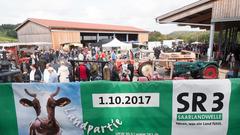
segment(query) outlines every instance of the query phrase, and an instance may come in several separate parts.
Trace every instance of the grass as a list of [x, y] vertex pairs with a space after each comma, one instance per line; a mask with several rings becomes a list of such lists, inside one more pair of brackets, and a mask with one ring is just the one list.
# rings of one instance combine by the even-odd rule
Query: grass
[[3, 42], [17, 42], [17, 39], [10, 37], [9, 37], [4, 34], [0, 32], [0, 43]]

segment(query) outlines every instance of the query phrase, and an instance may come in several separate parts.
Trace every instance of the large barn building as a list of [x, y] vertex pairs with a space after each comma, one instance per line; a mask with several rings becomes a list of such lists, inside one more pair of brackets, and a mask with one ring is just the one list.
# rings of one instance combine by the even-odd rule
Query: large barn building
[[125, 41], [127, 42], [131, 41], [135, 41], [143, 43], [148, 41], [148, 31], [139, 28], [128, 26], [111, 25], [86, 23], [72, 22], [52, 20], [40, 19], [34, 19], [32, 18], [25, 21], [18, 27], [16, 29], [18, 37], [18, 41], [27, 43], [30, 42], [48, 42], [52, 44], [52, 49], [59, 49], [61, 44], [77, 42], [86, 45], [89, 43], [95, 43], [103, 39], [111, 39], [115, 37], [121, 41]]

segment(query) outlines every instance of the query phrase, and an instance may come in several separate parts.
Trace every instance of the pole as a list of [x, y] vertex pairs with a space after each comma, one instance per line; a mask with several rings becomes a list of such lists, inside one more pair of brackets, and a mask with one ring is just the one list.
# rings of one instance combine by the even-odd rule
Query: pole
[[99, 34], [98, 32], [96, 38], [98, 43], [100, 39], [99, 37]]
[[211, 23], [210, 36], [209, 44], [208, 53], [208, 61], [212, 60], [213, 51], [214, 37], [215, 27], [215, 23]]

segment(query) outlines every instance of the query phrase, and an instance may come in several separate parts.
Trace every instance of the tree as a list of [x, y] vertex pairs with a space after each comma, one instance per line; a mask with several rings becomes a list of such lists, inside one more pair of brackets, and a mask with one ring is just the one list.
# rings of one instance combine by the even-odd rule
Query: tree
[[11, 24], [3, 24], [1, 25], [0, 26], [0, 31], [1, 35], [8, 37], [15, 38], [17, 38], [17, 34], [15, 30], [15, 28], [20, 24], [15, 25]]
[[165, 38], [165, 36], [159, 32], [155, 31], [154, 31], [150, 33], [149, 36], [149, 41], [163, 41]]

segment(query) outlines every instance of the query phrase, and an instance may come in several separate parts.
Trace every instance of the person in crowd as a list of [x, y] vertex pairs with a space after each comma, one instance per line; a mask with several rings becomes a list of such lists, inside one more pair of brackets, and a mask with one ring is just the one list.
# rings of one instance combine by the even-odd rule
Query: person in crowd
[[84, 60], [84, 56], [81, 51], [78, 56], [78, 60]]
[[52, 49], [51, 48], [49, 55], [49, 59], [51, 63], [54, 59], [55, 57], [55, 55], [54, 50]]
[[130, 81], [130, 79], [128, 75], [124, 73], [121, 75], [121, 81], [126, 81], [126, 82]]
[[92, 63], [91, 66], [90, 70], [91, 80], [95, 80], [95, 79], [99, 74], [99, 67], [97, 63]]
[[154, 49], [153, 47], [154, 53], [154, 55], [156, 59], [160, 59], [159, 58], [161, 51], [160, 47], [155, 47]]
[[235, 61], [235, 58], [234, 53], [231, 52], [228, 56], [227, 55], [226, 61], [229, 62], [230, 68], [230, 70], [233, 70], [234, 65]]
[[58, 69], [60, 66], [59, 62], [57, 61], [53, 61], [52, 60], [51, 65], [54, 69], [56, 71], [58, 71]]
[[111, 72], [109, 67], [108, 64], [105, 64], [104, 68], [103, 69], [103, 75], [104, 73], [103, 78], [105, 80], [110, 80], [111, 78]]
[[163, 79], [157, 71], [154, 71], [152, 75], [149, 79], [150, 80], [163, 80]]
[[60, 67], [58, 68], [59, 82], [62, 82], [60, 83], [65, 82], [69, 82], [69, 70], [67, 66], [66, 66], [64, 61], [60, 61]]
[[34, 53], [30, 55], [30, 57], [29, 64], [32, 65], [37, 65], [38, 63], [36, 56], [34, 54]]
[[49, 74], [49, 78], [48, 83], [57, 83], [58, 81], [58, 76], [53, 67], [49, 67], [48, 70]]
[[88, 81], [89, 77], [88, 79], [89, 75], [89, 72], [85, 64], [84, 63], [80, 63], [76, 70], [76, 74], [78, 75], [79, 81]]
[[98, 61], [99, 59], [99, 53], [97, 51], [95, 55], [95, 60]]
[[86, 55], [86, 60], [92, 60], [91, 53], [89, 50], [88, 53]]
[[48, 63], [52, 62], [50, 60], [50, 55], [48, 51], [45, 51], [44, 54], [44, 58], [47, 62]]
[[22, 78], [24, 82], [29, 82], [29, 79], [30, 67], [28, 63], [24, 61], [24, 62], [21, 63], [20, 68], [20, 69], [22, 73]]
[[240, 52], [240, 49], [238, 48], [234, 49], [234, 53], [233, 51], [234, 55], [234, 58], [235, 62], [234, 60], [233, 71], [233, 76], [234, 78], [238, 78], [239, 76], [238, 72], [239, 74], [240, 63], [240, 54], [239, 56]]
[[[48, 83], [49, 81], [49, 77], [50, 75], [48, 69], [49, 67], [50, 69], [51, 65], [52, 64], [48, 63], [47, 62], [46, 67], [43, 73], [43, 82]], [[54, 72], [56, 73], [55, 69]]]
[[116, 65], [114, 65], [112, 69], [111, 76], [111, 81], [120, 81], [119, 73]]
[[37, 66], [33, 64], [33, 65], [30, 66], [31, 69], [29, 77], [30, 82], [40, 82], [42, 78], [41, 72], [40, 71]]
[[122, 62], [122, 73], [123, 73], [127, 74], [128, 70], [128, 66], [127, 62]]
[[130, 62], [132, 61], [128, 60], [127, 69], [130, 71], [129, 76], [131, 82], [133, 80], [134, 72], [134, 65]]
[[116, 60], [117, 59], [115, 50], [113, 50], [111, 54], [111, 59], [114, 63]]
[[45, 60], [43, 54], [41, 54], [39, 60], [38, 64], [41, 72], [43, 73], [45, 68], [46, 68], [47, 61]]
[[55, 53], [56, 55], [55, 60], [57, 60], [58, 59], [60, 55], [60, 51], [57, 49]]
[[122, 55], [120, 50], [118, 50], [117, 53], [117, 58], [122, 58]]
[[101, 54], [101, 58], [100, 56], [101, 60], [105, 61], [106, 59], [106, 52], [104, 50]]

